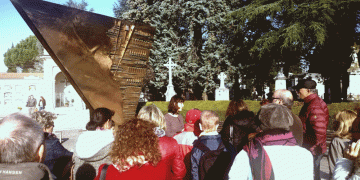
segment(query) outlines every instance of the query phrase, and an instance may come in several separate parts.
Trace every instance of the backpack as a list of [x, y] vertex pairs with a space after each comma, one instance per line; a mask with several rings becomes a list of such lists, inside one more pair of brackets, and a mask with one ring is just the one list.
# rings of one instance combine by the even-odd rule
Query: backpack
[[[236, 151], [232, 151], [225, 148], [225, 146], [222, 141], [216, 150], [211, 150], [203, 144], [204, 143], [199, 142], [200, 148], [198, 148], [204, 152], [204, 153], [199, 162], [199, 180], [216, 179], [228, 179], [228, 174], [233, 161], [236, 154]], [[230, 140], [232, 140], [233, 136], [232, 138], [233, 132], [229, 133], [231, 134]], [[231, 125], [230, 130], [231, 131], [232, 131], [233, 127]]]

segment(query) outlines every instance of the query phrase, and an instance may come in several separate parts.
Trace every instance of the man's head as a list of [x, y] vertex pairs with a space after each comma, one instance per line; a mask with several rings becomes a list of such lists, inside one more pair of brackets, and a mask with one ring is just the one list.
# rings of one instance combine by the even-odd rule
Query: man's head
[[272, 102], [278, 104], [283, 105], [289, 108], [290, 109], [292, 109], [293, 101], [293, 97], [292, 93], [288, 90], [284, 89], [279, 89], [274, 92], [272, 98]]
[[296, 91], [298, 95], [301, 99], [305, 99], [308, 96], [317, 92], [316, 88], [316, 84], [317, 85], [315, 81], [308, 79], [304, 80], [300, 80], [297, 86], [295, 86]]
[[200, 122], [202, 130], [202, 131], [206, 132], [204, 133], [216, 131], [219, 124], [219, 116], [213, 111], [208, 110], [204, 110], [201, 114], [201, 118]]
[[10, 163], [35, 162], [42, 162], [44, 157], [44, 133], [41, 127], [37, 122], [26, 116], [16, 113], [7, 116], [0, 120], [0, 163]]

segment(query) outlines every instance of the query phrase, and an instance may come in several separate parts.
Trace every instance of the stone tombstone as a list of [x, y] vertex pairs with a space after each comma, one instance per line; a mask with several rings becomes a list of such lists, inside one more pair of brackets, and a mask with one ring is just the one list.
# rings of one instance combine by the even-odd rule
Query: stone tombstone
[[348, 95], [348, 100], [351, 101], [356, 101], [360, 100], [360, 69], [359, 67], [357, 53], [359, 51], [354, 49], [351, 55], [350, 56], [353, 60], [351, 66], [348, 70], [349, 74], [349, 80]]
[[282, 89], [287, 89], [286, 83], [286, 79], [287, 79], [283, 72], [283, 67], [281, 67], [281, 70], [280, 70], [275, 78], [275, 90]]
[[166, 64], [165, 65], [169, 70], [169, 83], [167, 87], [167, 90], [165, 94], [166, 98], [166, 101], [170, 101], [173, 96], [177, 94], [176, 93], [173, 86], [172, 81], [172, 68], [177, 67], [175, 66], [179, 66], [178, 65], [172, 62], [171, 59], [172, 58], [169, 58], [169, 62]]
[[224, 100], [229, 100], [229, 89], [225, 87], [225, 81], [224, 81], [227, 77], [224, 72], [222, 72], [218, 75], [218, 79], [220, 79], [220, 87], [216, 89], [215, 96], [215, 101]]

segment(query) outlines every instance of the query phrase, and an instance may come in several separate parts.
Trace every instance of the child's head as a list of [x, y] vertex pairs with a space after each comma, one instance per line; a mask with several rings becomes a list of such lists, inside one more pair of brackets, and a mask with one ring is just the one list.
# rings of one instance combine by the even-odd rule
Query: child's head
[[336, 136], [345, 139], [350, 139], [351, 137], [351, 130], [350, 132], [353, 123], [357, 116], [357, 113], [353, 112], [355, 111], [347, 110], [342, 110], [344, 111], [340, 111], [336, 114], [335, 121], [334, 123], [336, 132], [335, 133]]
[[211, 132], [217, 131], [217, 128], [219, 124], [219, 116], [213, 111], [208, 110], [204, 110], [201, 114], [201, 118], [200, 122], [202, 130], [202, 131], [206, 133]]

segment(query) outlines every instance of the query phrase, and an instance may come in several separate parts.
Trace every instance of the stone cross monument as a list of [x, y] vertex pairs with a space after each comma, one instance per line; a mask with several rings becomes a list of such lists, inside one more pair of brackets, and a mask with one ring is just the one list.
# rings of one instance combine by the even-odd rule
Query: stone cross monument
[[218, 77], [220, 80], [220, 87], [216, 89], [215, 95], [215, 99], [216, 101], [221, 100], [229, 100], [229, 89], [225, 87], [225, 83], [224, 81], [227, 77], [224, 72], [221, 72], [218, 76]]
[[222, 72], [218, 75], [218, 79], [220, 79], [220, 88], [225, 88], [225, 84], [224, 81], [227, 77], [224, 72]]
[[283, 72], [283, 63], [279, 63], [279, 64], [281, 67], [281, 69], [280, 70], [275, 78], [275, 90], [282, 89], [287, 89], [286, 84], [286, 77]]
[[170, 101], [173, 96], [177, 94], [176, 93], [173, 86], [172, 81], [172, 68], [177, 67], [175, 66], [179, 66], [178, 65], [172, 62], [171, 59], [172, 58], [169, 58], [169, 62], [163, 66], [166, 66], [169, 70], [169, 83], [167, 87], [167, 90], [165, 96], [166, 94], [166, 101]]

